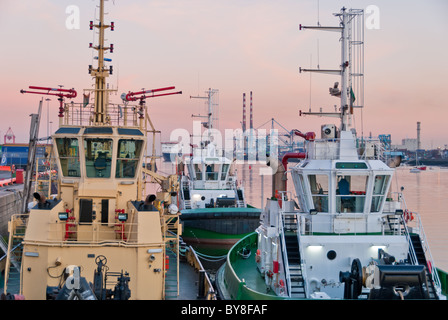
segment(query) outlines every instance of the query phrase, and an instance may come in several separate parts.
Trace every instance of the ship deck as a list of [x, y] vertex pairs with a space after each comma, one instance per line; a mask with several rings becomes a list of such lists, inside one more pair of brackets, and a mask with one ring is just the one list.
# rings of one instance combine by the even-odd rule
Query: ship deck
[[198, 285], [199, 273], [191, 266], [185, 261], [180, 261], [179, 266], [180, 267], [179, 272], [179, 295], [176, 297], [166, 298], [172, 300], [194, 300], [198, 298]]
[[[245, 284], [249, 290], [252, 290], [258, 293], [264, 293], [269, 296], [272, 296], [272, 298], [277, 297], [273, 291], [269, 289], [265, 282], [265, 281], [261, 274], [257, 269], [257, 265], [255, 261], [256, 248], [252, 248], [250, 256], [247, 258], [240, 257], [234, 260], [231, 265], [237, 276], [241, 281], [241, 283]], [[237, 297], [231, 297], [228, 291], [222, 289], [226, 287], [223, 274], [227, 265], [225, 263], [218, 271], [217, 278], [217, 286], [221, 295], [223, 296], [222, 298], [226, 300], [232, 300]]]

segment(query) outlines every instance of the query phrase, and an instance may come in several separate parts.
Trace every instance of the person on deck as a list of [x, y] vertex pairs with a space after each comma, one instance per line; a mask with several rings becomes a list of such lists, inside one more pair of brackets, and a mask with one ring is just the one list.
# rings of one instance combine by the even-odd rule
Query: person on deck
[[143, 209], [146, 211], [158, 211], [158, 209], [154, 206], [153, 202], [155, 201], [156, 197], [156, 196], [152, 194], [147, 196], [144, 203], [143, 204]]

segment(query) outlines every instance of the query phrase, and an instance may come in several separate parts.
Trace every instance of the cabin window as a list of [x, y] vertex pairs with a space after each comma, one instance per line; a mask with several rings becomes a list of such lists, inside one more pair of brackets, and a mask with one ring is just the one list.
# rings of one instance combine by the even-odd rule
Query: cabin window
[[313, 200], [314, 208], [319, 212], [328, 212], [328, 193], [329, 179], [328, 175], [308, 175], [310, 185], [312, 200]]
[[225, 181], [224, 180], [226, 179], [227, 173], [229, 170], [230, 165], [228, 164], [223, 164], [222, 167], [221, 180]]
[[206, 180], [210, 181], [211, 180], [217, 180], [218, 178], [219, 169], [219, 165], [217, 164], [206, 164]]
[[337, 175], [336, 198], [336, 212], [363, 212], [366, 194], [367, 186], [368, 176], [362, 175]]
[[134, 178], [138, 169], [138, 165], [143, 144], [143, 140], [124, 139], [120, 139], [118, 143], [117, 157], [116, 170], [116, 178]]
[[194, 164], [194, 169], [196, 177], [196, 180], [202, 180], [202, 164]]
[[385, 195], [386, 195], [390, 177], [389, 175], [376, 175], [375, 178], [372, 197], [371, 212], [379, 212]]
[[86, 176], [90, 178], [110, 178], [111, 170], [112, 147], [113, 143], [112, 139], [89, 138], [84, 140], [85, 153], [86, 165]]
[[78, 138], [56, 138], [56, 144], [63, 176], [70, 177], [80, 177], [80, 168], [79, 147]]
[[[304, 183], [305, 179], [304, 177], [301, 173], [299, 176], [300, 183], [300, 187], [302, 191], [303, 192], [298, 192], [299, 200], [304, 204], [300, 204], [304, 207], [308, 208], [308, 192], [306, 192], [305, 181]], [[303, 198], [301, 196], [302, 194]]]

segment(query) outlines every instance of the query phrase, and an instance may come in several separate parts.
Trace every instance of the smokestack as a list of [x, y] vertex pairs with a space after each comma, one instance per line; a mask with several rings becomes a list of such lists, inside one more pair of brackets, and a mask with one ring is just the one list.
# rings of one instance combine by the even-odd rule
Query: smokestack
[[243, 134], [246, 130], [246, 102], [245, 93], [243, 93], [243, 121], [242, 126]]
[[250, 93], [250, 129], [253, 129], [253, 111], [252, 96], [252, 90]]
[[420, 122], [417, 122], [417, 150], [421, 149], [420, 133]]

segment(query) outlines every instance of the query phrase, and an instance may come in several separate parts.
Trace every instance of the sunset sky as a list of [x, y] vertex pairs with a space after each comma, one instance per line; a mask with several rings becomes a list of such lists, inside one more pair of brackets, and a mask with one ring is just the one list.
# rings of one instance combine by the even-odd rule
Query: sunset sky
[[[332, 15], [343, 7], [364, 9], [373, 4], [379, 9], [379, 29], [365, 29], [365, 107], [362, 115], [364, 135], [392, 134], [392, 144], [399, 144], [403, 138], [416, 138], [416, 122], [421, 121], [421, 137], [424, 148], [444, 147], [448, 142], [448, 105], [447, 101], [448, 49], [448, 0], [411, 1], [364, 0], [188, 0], [111, 0], [106, 2], [106, 22], [115, 21], [115, 31], [106, 33], [107, 42], [115, 45], [115, 52], [106, 56], [113, 58], [114, 74], [108, 80], [120, 92], [111, 99], [118, 103], [122, 92], [173, 86], [184, 94], [158, 98], [148, 101], [150, 115], [157, 129], [162, 131], [162, 140], [167, 140], [174, 128], [192, 129], [192, 115], [205, 110], [201, 100], [190, 99], [191, 95], [203, 95], [208, 88], [219, 89], [220, 128], [239, 128], [242, 117], [242, 96], [253, 92], [254, 126], [258, 126], [273, 118], [289, 129], [320, 132], [320, 124], [336, 122], [333, 118], [299, 117], [299, 110], [312, 110], [332, 111], [339, 100], [329, 95], [328, 90], [338, 78], [334, 76], [313, 74], [311, 81], [308, 73], [298, 73], [299, 67], [314, 69], [319, 61], [320, 68], [337, 69], [340, 63], [339, 34], [309, 30], [299, 31], [298, 24], [336, 26], [340, 20]], [[40, 96], [21, 94], [20, 90], [33, 86], [76, 88], [78, 95], [75, 102], [81, 102], [83, 89], [90, 88], [93, 82], [88, 72], [88, 64], [95, 64], [89, 44], [93, 39], [93, 31], [89, 31], [89, 21], [93, 19], [98, 0], [0, 0], [0, 138], [11, 127], [16, 136], [16, 142], [29, 142], [30, 113], [36, 113]], [[71, 5], [79, 6], [80, 29], [68, 29], [66, 8]], [[49, 105], [53, 132], [57, 126], [58, 101], [53, 97]], [[47, 108], [45, 103], [40, 136], [46, 136]], [[361, 117], [358, 111], [355, 121], [360, 134]]]

